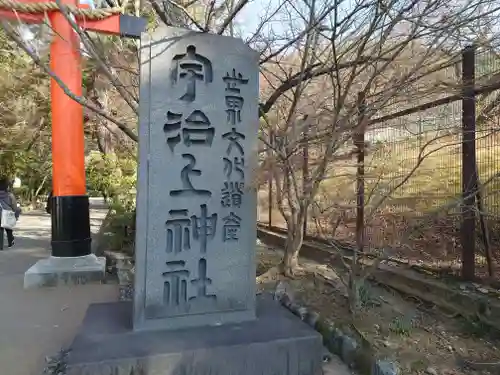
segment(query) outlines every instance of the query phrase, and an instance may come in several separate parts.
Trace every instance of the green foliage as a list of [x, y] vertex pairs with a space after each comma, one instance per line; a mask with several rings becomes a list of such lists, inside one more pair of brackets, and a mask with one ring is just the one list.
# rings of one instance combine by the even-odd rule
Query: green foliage
[[36, 147], [28, 151], [20, 152], [17, 153], [15, 160], [16, 171], [15, 176], [20, 178], [22, 186], [17, 192], [17, 193], [23, 201], [28, 201], [33, 202], [41, 195], [47, 195], [51, 189], [51, 169], [52, 165], [51, 160], [50, 145], [38, 143]]
[[366, 280], [362, 279], [354, 279], [354, 277], [351, 281], [351, 291], [350, 296], [353, 308], [357, 311], [359, 310], [368, 309], [381, 304], [378, 298], [375, 294], [372, 287]]
[[158, 26], [159, 25], [159, 21], [155, 11], [152, 9], [146, 9], [148, 10], [143, 10], [141, 15], [142, 17], [147, 19], [147, 23], [146, 30], [150, 32], [154, 31]]
[[16, 177], [21, 179], [22, 187], [15, 191], [21, 201], [35, 202], [37, 195], [45, 193], [50, 189], [51, 171], [50, 120], [49, 78], [34, 65], [32, 61], [0, 28], [0, 66], [2, 73], [0, 77], [0, 102], [2, 106], [0, 113], [0, 174], [12, 180]]
[[16, 168], [14, 163], [15, 153], [11, 151], [0, 151], [0, 176], [3, 177], [7, 177], [11, 180], [15, 175]]
[[39, 132], [40, 123], [47, 125], [50, 121], [48, 116], [50, 103], [49, 98], [49, 77], [33, 65], [31, 58], [20, 51], [16, 44], [8, 38], [0, 27], [0, 66], [2, 73], [0, 77], [0, 103], [2, 103], [2, 111], [0, 111], [0, 146], [1, 150], [20, 149], [32, 139], [33, 131]]
[[16, 188], [15, 192], [19, 200], [24, 204], [35, 201], [40, 194], [47, 194], [50, 189], [51, 175], [51, 171], [50, 150], [46, 151], [46, 147], [50, 149], [50, 145], [45, 145], [39, 142], [36, 146], [28, 150], [14, 151], [0, 151], [0, 176], [8, 177], [11, 181], [16, 177], [20, 179], [22, 185], [20, 188]]
[[105, 235], [104, 240], [105, 244], [105, 248], [113, 251], [122, 252], [133, 257], [134, 253], [135, 231], [135, 211], [130, 211], [119, 204], [112, 204], [111, 211], [106, 222], [104, 230]]
[[105, 154], [95, 151], [90, 153], [87, 159], [87, 182], [90, 193], [96, 193], [107, 197], [111, 209], [103, 229], [104, 236], [102, 241], [105, 249], [122, 252], [133, 256], [135, 233], [135, 201], [136, 191], [135, 189], [137, 164], [135, 159], [131, 158], [121, 157], [115, 154]]
[[407, 315], [409, 316], [399, 316], [394, 318], [391, 322], [389, 327], [390, 331], [396, 334], [402, 335], [405, 336], [409, 336], [411, 331], [413, 327], [413, 316]]
[[491, 332], [491, 326], [483, 322], [479, 319], [463, 319], [461, 322], [463, 332], [471, 336], [476, 337], [482, 338], [483, 337], [487, 337]]
[[87, 182], [90, 192], [97, 192], [101, 194], [106, 198], [110, 198], [113, 206], [119, 207], [127, 212], [132, 212], [135, 207], [136, 162], [132, 159], [120, 158], [115, 154], [103, 154], [94, 150], [89, 156], [87, 160]]

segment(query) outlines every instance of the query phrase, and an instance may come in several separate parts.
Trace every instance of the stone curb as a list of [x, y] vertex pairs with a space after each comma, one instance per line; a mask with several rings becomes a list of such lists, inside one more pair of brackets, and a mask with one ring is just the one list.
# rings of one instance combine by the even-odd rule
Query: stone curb
[[128, 285], [133, 283], [134, 267], [134, 262], [133, 257], [122, 253], [121, 252], [105, 250], [104, 255], [106, 258], [106, 262], [108, 271], [112, 274], [116, 274], [118, 278], [119, 285]]
[[379, 358], [374, 354], [372, 349], [364, 347], [359, 341], [334, 324], [321, 317], [320, 314], [296, 303], [290, 295], [286, 293], [285, 288], [280, 288], [280, 281], [273, 296], [283, 306], [310, 326], [322, 335], [324, 344], [329, 352], [339, 356], [342, 361], [351, 368], [355, 369], [366, 375], [400, 375], [400, 370], [397, 364], [389, 360]]
[[112, 215], [112, 210], [113, 209], [109, 208], [103, 220], [97, 233], [95, 233], [92, 242], [92, 253], [93, 253], [97, 256], [104, 256], [104, 252], [102, 248], [102, 242], [104, 239], [104, 231], [106, 230], [107, 224], [109, 221]]
[[106, 259], [108, 272], [117, 276], [119, 288], [119, 301], [132, 301], [134, 289], [133, 286], [134, 275], [135, 271], [134, 260], [132, 256], [119, 252], [106, 250], [104, 252]]

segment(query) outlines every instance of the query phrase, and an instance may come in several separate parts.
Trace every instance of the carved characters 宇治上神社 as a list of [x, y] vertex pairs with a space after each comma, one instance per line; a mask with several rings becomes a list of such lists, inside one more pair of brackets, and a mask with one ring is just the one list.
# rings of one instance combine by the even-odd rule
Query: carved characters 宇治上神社
[[170, 218], [166, 222], [166, 252], [169, 253], [181, 253], [179, 252], [190, 250], [191, 246], [191, 221], [188, 215], [188, 209], [179, 209], [177, 210], [170, 210], [169, 213]]
[[186, 165], [182, 168], [181, 173], [181, 177], [182, 189], [171, 190], [169, 194], [174, 197], [187, 196], [187, 197], [196, 196], [205, 197], [209, 197], [213, 194], [209, 190], [203, 189], [198, 189], [194, 187], [190, 177], [197, 176], [201, 176], [202, 174], [201, 170], [195, 168], [196, 162], [196, 158], [191, 154], [182, 154], [182, 157], [188, 161]]
[[[207, 274], [207, 262], [205, 258], [200, 258], [198, 262], [198, 277], [190, 280], [190, 271], [186, 269], [186, 262], [181, 260], [166, 262], [166, 265], [168, 270], [162, 274], [165, 279], [164, 283], [163, 298], [165, 306], [174, 307], [185, 305], [190, 301], [201, 298], [216, 299], [216, 294], [207, 294], [207, 286], [211, 285], [212, 281]], [[188, 297], [188, 282], [193, 286], [196, 291], [194, 295]]]
[[164, 284], [163, 296], [164, 304], [167, 306], [179, 306], [184, 304], [188, 301], [187, 294], [187, 285], [190, 275], [190, 271], [185, 268], [185, 261], [179, 260], [181, 261], [174, 261], [166, 262], [167, 271], [162, 274], [165, 279]]
[[179, 98], [184, 101], [193, 102], [196, 98], [196, 83], [197, 81], [209, 83], [213, 81], [213, 75], [212, 64], [209, 59], [196, 52], [196, 47], [192, 45], [187, 46], [186, 53], [175, 55], [173, 59], [174, 65], [171, 75], [173, 83], [176, 83], [184, 81], [186, 82], [186, 92]]
[[207, 294], [207, 285], [211, 285], [212, 281], [207, 275], [207, 262], [205, 258], [201, 258], [198, 262], [198, 278], [191, 280], [191, 284], [196, 288], [196, 295], [191, 297], [190, 296], [190, 300], [201, 298], [216, 299], [216, 294]]
[[[176, 145], [182, 141], [188, 147], [194, 145], [211, 146], [212, 144], [215, 133], [215, 128], [211, 126], [211, 122], [202, 110], [195, 110], [188, 116], [184, 120], [182, 113], [176, 113], [169, 110], [167, 113], [167, 121], [164, 125], [164, 131], [167, 136], [167, 143], [171, 151], [173, 152]], [[184, 121], [185, 125], [186, 126], [182, 127], [182, 122]]]
[[[180, 172], [180, 187], [173, 183], [169, 195], [174, 198], [194, 198], [201, 199], [200, 206], [202, 212], [199, 216], [189, 213], [189, 209], [171, 209], [166, 224], [166, 239], [167, 269], [163, 274], [165, 279], [164, 286], [164, 305], [169, 306], [177, 306], [190, 301], [194, 298], [205, 296], [211, 298], [216, 298], [205, 291], [207, 287], [211, 283], [211, 279], [207, 276], [207, 258], [198, 258], [198, 277], [191, 276], [197, 272], [190, 269], [185, 257], [186, 251], [192, 250], [193, 241], [199, 242], [199, 250], [201, 254], [207, 254], [207, 243], [216, 235], [217, 219], [217, 213], [208, 215], [207, 204], [203, 201], [211, 197], [212, 191], [202, 188], [204, 184], [201, 177], [196, 183], [197, 178], [202, 176], [202, 171], [197, 166], [197, 159], [199, 155], [194, 150], [188, 153], [183, 151], [180, 155], [185, 163]], [[210, 60], [198, 52], [196, 46], [189, 44], [184, 53], [176, 54], [172, 60], [171, 80], [174, 85], [183, 85], [183, 94], [178, 98], [184, 109], [176, 111], [172, 110], [167, 111], [163, 130], [166, 136], [166, 142], [173, 155], [177, 145], [181, 143], [186, 147], [204, 146], [212, 147], [215, 134], [215, 128], [203, 110], [191, 108], [197, 99], [197, 85], [208, 84], [213, 81], [213, 68]], [[195, 296], [190, 290], [196, 290]]]
[[166, 253], [178, 253], [191, 249], [191, 236], [200, 243], [200, 253], [206, 253], [207, 249], [207, 242], [215, 236], [217, 223], [217, 213], [207, 215], [207, 205], [203, 203], [200, 207], [201, 211], [200, 216], [193, 215], [188, 218], [188, 209], [169, 210], [169, 218], [166, 222], [167, 232], [167, 244]]
[[[200, 216], [194, 215], [189, 216], [188, 209], [172, 210], [169, 211], [169, 218], [166, 222], [167, 235], [166, 242], [166, 253], [174, 256], [186, 251], [191, 250], [191, 237], [199, 243], [199, 249], [201, 254], [207, 254], [207, 243], [216, 235], [217, 221], [218, 216], [216, 213], [209, 215], [207, 212], [207, 204], [200, 204]], [[207, 277], [207, 262], [205, 258], [199, 258], [198, 277], [190, 281], [197, 291], [195, 296], [188, 297], [188, 279], [192, 273], [186, 267], [186, 263], [183, 259], [175, 260], [170, 260], [166, 262], [167, 270], [161, 274], [165, 277], [163, 298], [165, 306], [179, 306], [195, 298], [200, 297], [215, 298], [215, 295], [206, 294], [206, 286], [211, 284], [211, 279]]]
[[201, 214], [198, 218], [196, 215], [191, 216], [193, 228], [193, 235], [194, 239], [200, 242], [200, 249], [201, 253], [206, 253], [207, 249], [207, 241], [211, 239], [215, 236], [216, 231], [217, 217], [218, 215], [215, 213], [209, 216], [207, 213], [207, 205], [205, 204], [200, 205], [201, 210]]

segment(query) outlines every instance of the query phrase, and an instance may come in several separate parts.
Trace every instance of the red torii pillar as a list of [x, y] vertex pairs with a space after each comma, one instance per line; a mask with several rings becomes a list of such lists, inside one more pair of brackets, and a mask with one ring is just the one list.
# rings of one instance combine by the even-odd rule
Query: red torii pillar
[[[52, 257], [76, 257], [90, 255], [91, 249], [89, 206], [89, 199], [86, 193], [86, 183], [84, 153], [83, 107], [67, 95], [54, 79], [51, 80], [52, 142], [53, 181], [52, 218]], [[82, 74], [79, 36], [60, 10], [47, 12], [54, 34], [50, 49], [50, 69], [66, 86], [71, 92], [78, 96], [82, 96]], [[75, 22], [85, 30], [138, 38], [146, 25], [146, 19], [120, 14], [116, 14], [100, 20], [88, 20], [77, 17]], [[9, 10], [0, 10], [0, 17], [28, 23], [44, 23], [44, 13], [32, 14]], [[80, 5], [77, 0], [61, 0], [61, 4], [74, 7], [89, 8], [89, 5]], [[17, 0], [23, 3], [41, 3], [45, 0]]]

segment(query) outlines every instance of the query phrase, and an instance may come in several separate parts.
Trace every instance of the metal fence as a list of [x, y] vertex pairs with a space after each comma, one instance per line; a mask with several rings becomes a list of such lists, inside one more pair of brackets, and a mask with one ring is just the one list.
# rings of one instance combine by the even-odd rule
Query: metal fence
[[[418, 104], [371, 120], [370, 126], [363, 136], [366, 147], [360, 148], [356, 164], [356, 155], [348, 164], [344, 161], [332, 167], [333, 173], [323, 182], [322, 191], [310, 210], [306, 232], [311, 235], [332, 237], [362, 248], [391, 246], [401, 257], [434, 263], [458, 264], [462, 266], [462, 275], [469, 279], [483, 269], [477, 264], [493, 253], [493, 263], [500, 255], [500, 178], [495, 177], [500, 170], [500, 115], [497, 109], [500, 105], [500, 57], [492, 52], [479, 52], [473, 47], [467, 47], [462, 54], [462, 59], [445, 73], [453, 75], [462, 86], [459, 94], [443, 95], [435, 100]], [[260, 220], [276, 226], [285, 226], [276, 207], [260, 208]], [[373, 207], [385, 194], [386, 198], [379, 207]], [[268, 194], [263, 193], [264, 203], [269, 201]], [[364, 165], [360, 173], [359, 162]]]

